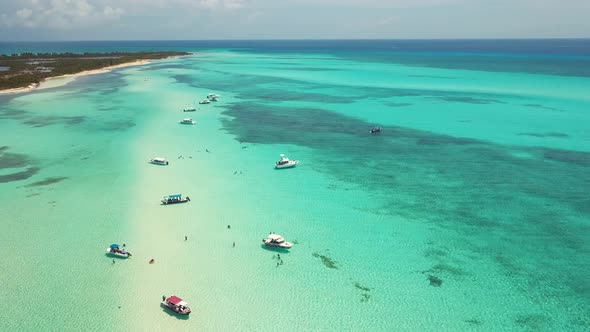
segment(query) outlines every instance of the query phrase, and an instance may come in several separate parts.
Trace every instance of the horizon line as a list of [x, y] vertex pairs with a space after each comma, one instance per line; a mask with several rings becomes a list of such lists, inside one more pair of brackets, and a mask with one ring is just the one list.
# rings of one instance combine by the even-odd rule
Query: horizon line
[[518, 40], [522, 41], [527, 40], [590, 40], [590, 37], [513, 37], [497, 38], [492, 38], [328, 38], [306, 39], [291, 38], [285, 39], [198, 39], [99, 39], [77, 40], [0, 40], [0, 43], [41, 43], [45, 42], [49, 43], [54, 42], [140, 42], [149, 41], [154, 42], [177, 41], [212, 42], [252, 41], [493, 41], [514, 40]]

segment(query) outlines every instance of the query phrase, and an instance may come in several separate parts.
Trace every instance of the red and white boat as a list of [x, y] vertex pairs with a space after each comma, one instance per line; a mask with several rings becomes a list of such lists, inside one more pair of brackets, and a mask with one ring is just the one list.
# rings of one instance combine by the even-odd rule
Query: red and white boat
[[176, 296], [170, 296], [161, 302], [164, 306], [177, 313], [183, 315], [188, 315], [192, 312], [190, 308], [186, 302], [180, 298]]

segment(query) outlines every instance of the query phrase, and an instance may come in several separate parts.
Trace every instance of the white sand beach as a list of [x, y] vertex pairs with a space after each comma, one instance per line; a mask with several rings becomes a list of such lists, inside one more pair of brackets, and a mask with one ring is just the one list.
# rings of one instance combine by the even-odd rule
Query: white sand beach
[[106, 67], [98, 69], [79, 72], [80, 73], [62, 75], [48, 78], [39, 83], [35, 83], [31, 84], [26, 87], [16, 88], [10, 89], [0, 90], [0, 94], [6, 94], [21, 93], [28, 92], [34, 90], [51, 88], [59, 86], [62, 86], [71, 82], [76, 78], [81, 76], [99, 74], [106, 73], [112, 70], [120, 68], [149, 64], [151, 62], [148, 60], [138, 60], [136, 61], [130, 62]]

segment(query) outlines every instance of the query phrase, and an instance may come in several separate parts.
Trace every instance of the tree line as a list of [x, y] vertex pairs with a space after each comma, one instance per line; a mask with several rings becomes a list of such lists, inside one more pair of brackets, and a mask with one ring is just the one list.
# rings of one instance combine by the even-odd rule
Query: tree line
[[7, 89], [25, 87], [35, 83], [40, 83], [45, 79], [51, 77], [78, 73], [83, 71], [100, 69], [105, 67], [127, 63], [139, 60], [161, 59], [173, 56], [189, 55], [191, 53], [183, 52], [112, 52], [108, 53], [24, 53], [9, 55], [0, 55], [0, 68], [4, 66], [6, 70], [0, 70], [0, 90]]

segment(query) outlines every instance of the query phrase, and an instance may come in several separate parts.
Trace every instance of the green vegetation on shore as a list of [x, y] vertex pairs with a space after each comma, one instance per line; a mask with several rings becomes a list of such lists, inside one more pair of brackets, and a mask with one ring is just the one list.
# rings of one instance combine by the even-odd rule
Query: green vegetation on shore
[[74, 74], [89, 70], [95, 70], [107, 67], [141, 60], [160, 59], [175, 56], [189, 55], [191, 53], [183, 52], [175, 52], [167, 51], [165, 52], [140, 52], [126, 53], [122, 52], [104, 53], [85, 53], [81, 54], [69, 53], [27, 53], [7, 55], [0, 55], [0, 90], [16, 88], [26, 87], [32, 84], [38, 84], [47, 78], [69, 74]]

